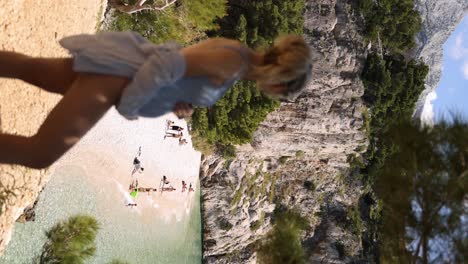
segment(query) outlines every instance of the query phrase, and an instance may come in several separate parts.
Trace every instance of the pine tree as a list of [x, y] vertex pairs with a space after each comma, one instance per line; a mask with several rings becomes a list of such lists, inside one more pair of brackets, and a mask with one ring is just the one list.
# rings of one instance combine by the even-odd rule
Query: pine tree
[[395, 153], [387, 158], [384, 165], [378, 172], [376, 187], [377, 194], [383, 201], [384, 208], [383, 215], [381, 256], [384, 263], [462, 263], [466, 260], [466, 242], [468, 238], [467, 231], [463, 218], [467, 216], [464, 201], [466, 197], [466, 187], [468, 183], [468, 124], [457, 119], [454, 123], [441, 122], [432, 128], [420, 128], [414, 124], [405, 122], [391, 128], [385, 135], [384, 140], [394, 145]]
[[280, 213], [275, 216], [275, 223], [272, 230], [260, 241], [257, 250], [257, 261], [262, 264], [276, 264], [293, 263], [298, 264], [305, 263], [305, 255], [302, 247], [300, 235], [301, 231], [307, 228], [308, 224], [306, 219], [301, 216], [298, 212], [293, 210]]
[[61, 222], [52, 227], [46, 234], [48, 240], [45, 243], [43, 247], [42, 252], [37, 262], [42, 264], [63, 263], [78, 264], [85, 263], [84, 261], [88, 258], [94, 255], [96, 250], [95, 239], [99, 227], [98, 223], [94, 217], [83, 215], [78, 215], [69, 218], [67, 221]]

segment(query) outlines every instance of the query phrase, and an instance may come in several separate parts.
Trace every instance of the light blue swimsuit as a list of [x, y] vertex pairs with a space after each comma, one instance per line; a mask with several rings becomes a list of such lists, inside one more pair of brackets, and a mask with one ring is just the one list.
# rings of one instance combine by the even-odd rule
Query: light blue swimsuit
[[173, 111], [176, 102], [190, 103], [196, 106], [208, 107], [216, 103], [223, 95], [240, 77], [248, 64], [249, 57], [246, 49], [233, 46], [221, 46], [220, 48], [232, 49], [238, 52], [244, 61], [244, 65], [235, 75], [220, 86], [216, 87], [208, 77], [184, 77], [186, 66], [185, 59], [180, 52], [181, 46], [174, 42], [169, 42], [159, 45], [155, 45], [136, 33], [129, 32], [102, 32], [95, 35], [84, 34], [67, 37], [60, 40], [60, 44], [74, 56], [73, 70], [77, 72], [86, 72], [127, 77], [132, 80], [124, 90], [116, 110], [127, 119], [136, 119], [140, 116], [145, 117], [157, 117]]

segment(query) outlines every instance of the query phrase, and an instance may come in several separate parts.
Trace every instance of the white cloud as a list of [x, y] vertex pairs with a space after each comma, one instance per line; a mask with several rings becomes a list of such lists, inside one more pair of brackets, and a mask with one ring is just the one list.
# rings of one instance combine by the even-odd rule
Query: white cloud
[[431, 91], [426, 97], [421, 116], [421, 120], [423, 124], [430, 125], [431, 127], [434, 123], [434, 116], [433, 101], [437, 99], [437, 95], [435, 91]]
[[468, 57], [468, 48], [466, 48], [464, 44], [465, 44], [464, 33], [460, 33], [456, 36], [454, 45], [451, 47], [451, 51], [450, 53], [451, 57], [457, 60], [460, 59]]
[[465, 79], [468, 80], [468, 60], [466, 60], [463, 65], [462, 68], [463, 74]]
[[[460, 69], [463, 75], [464, 79], [468, 80], [468, 38], [465, 33], [468, 33], [468, 29], [460, 33], [455, 37], [455, 41], [450, 50], [450, 56], [452, 59], [460, 61], [461, 64]], [[467, 19], [466, 25], [468, 26], [468, 21]]]

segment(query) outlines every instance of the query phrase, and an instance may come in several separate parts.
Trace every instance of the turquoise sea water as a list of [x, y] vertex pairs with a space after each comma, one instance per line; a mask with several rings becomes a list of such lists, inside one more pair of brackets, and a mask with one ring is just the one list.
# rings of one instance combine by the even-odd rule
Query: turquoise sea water
[[[57, 169], [41, 195], [36, 209], [36, 221], [23, 224], [17, 222], [11, 241], [4, 254], [0, 259], [0, 263], [32, 263], [33, 258], [38, 255], [45, 240], [44, 232], [57, 222], [76, 214], [87, 214], [95, 216], [102, 225], [97, 237], [97, 255], [85, 263], [108, 263], [113, 259], [118, 259], [132, 263], [201, 263], [201, 220], [198, 187], [194, 196], [188, 215], [184, 213], [182, 217], [166, 213], [158, 216], [157, 210], [153, 208], [155, 213], [146, 215], [124, 206], [119, 201], [119, 193], [111, 186], [103, 188], [94, 183], [82, 168], [75, 166], [67, 166]], [[151, 194], [156, 201], [158, 194]], [[152, 210], [151, 206], [140, 210]]]

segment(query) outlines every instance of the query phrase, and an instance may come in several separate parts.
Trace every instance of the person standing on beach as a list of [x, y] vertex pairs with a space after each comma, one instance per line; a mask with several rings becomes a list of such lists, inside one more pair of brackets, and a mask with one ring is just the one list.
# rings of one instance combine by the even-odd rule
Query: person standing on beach
[[182, 180], [182, 192], [184, 192], [187, 188], [187, 183], [186, 185], [185, 181]]
[[131, 172], [132, 177], [136, 172], [142, 173], [144, 170], [144, 169], [141, 165], [141, 164], [140, 160], [136, 157], [135, 156], [133, 163], [134, 167], [132, 173]]
[[162, 178], [163, 184], [164, 186], [164, 184], [168, 184], [171, 182], [168, 181], [166, 176], [164, 174], [163, 176], [163, 180]]
[[133, 191], [134, 189], [138, 188], [138, 180], [133, 180], [135, 181], [132, 181], [129, 187], [129, 191]]
[[134, 120], [140, 117], [158, 117], [173, 111], [178, 118], [190, 117], [193, 112], [193, 106], [208, 107], [213, 105], [239, 80], [249, 80], [257, 82], [257, 88], [263, 93], [279, 99], [291, 100], [296, 98], [308, 81], [312, 67], [309, 46], [301, 36], [289, 35], [277, 39], [273, 46], [264, 51], [255, 51], [239, 41], [223, 38], [211, 38], [183, 48], [173, 41], [156, 45], [134, 32], [101, 32], [92, 35], [84, 34], [65, 37], [58, 42], [71, 53], [72, 58], [36, 58], [10, 51], [0, 51], [0, 77], [19, 79], [52, 93], [63, 95], [62, 99], [49, 114], [37, 132], [31, 136], [25, 136], [0, 133], [0, 164], [17, 164], [39, 169], [50, 166], [78, 142], [105, 114], [111, 107], [115, 106], [119, 114], [129, 120]]
[[141, 152], [142, 152], [141, 146], [140, 145], [137, 153], [137, 156], [140, 157], [141, 156]]

